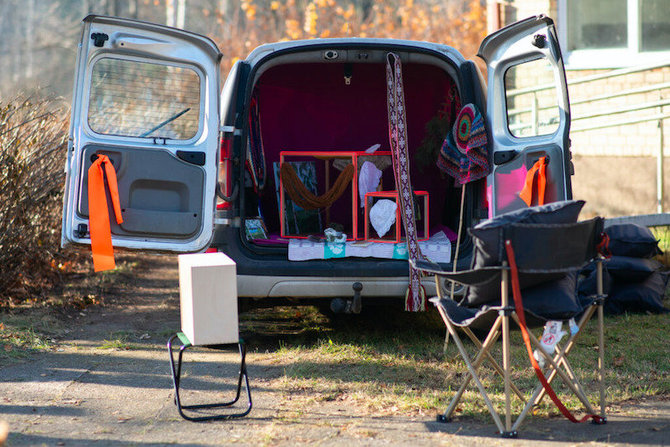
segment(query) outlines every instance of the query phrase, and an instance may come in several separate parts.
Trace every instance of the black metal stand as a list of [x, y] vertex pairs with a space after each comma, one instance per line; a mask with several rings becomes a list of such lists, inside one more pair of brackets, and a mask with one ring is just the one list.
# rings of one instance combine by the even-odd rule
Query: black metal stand
[[[170, 358], [170, 362], [175, 394], [175, 403], [181, 416], [187, 420], [197, 422], [213, 420], [238, 418], [246, 416], [252, 410], [252, 402], [246, 366], [246, 347], [242, 339], [238, 345], [241, 358], [240, 369], [236, 393], [234, 400], [228, 402], [220, 403], [192, 405], [182, 405], [179, 392], [182, 360], [183, 355], [186, 349], [192, 346], [186, 335], [181, 332], [171, 336], [167, 343]], [[236, 403], [240, 397], [243, 379], [244, 380], [248, 403], [248, 407], [244, 412], [238, 413], [231, 413], [203, 416], [190, 416], [184, 413], [184, 410], [195, 410], [213, 408], [228, 407]], [[179, 351], [177, 364], [175, 365], [172, 344], [175, 339], [179, 340], [181, 344]], [[223, 345], [207, 346], [216, 349]]]

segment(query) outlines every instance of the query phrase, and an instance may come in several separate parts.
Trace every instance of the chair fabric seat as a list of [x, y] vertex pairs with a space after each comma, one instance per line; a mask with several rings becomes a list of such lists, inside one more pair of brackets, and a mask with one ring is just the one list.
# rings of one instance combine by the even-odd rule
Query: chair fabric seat
[[[576, 273], [570, 273], [561, 279], [529, 288], [523, 289], [524, 306], [526, 317], [526, 321], [529, 327], [540, 327], [550, 320], [568, 320], [582, 314], [585, 309], [591, 305], [592, 299], [578, 300], [576, 292]], [[441, 306], [452, 323], [459, 327], [469, 327], [475, 330], [486, 330], [490, 329], [497, 316], [500, 309], [500, 303], [490, 303], [482, 306], [470, 307], [464, 303], [458, 303], [448, 298], [433, 297], [430, 301], [436, 306]]]

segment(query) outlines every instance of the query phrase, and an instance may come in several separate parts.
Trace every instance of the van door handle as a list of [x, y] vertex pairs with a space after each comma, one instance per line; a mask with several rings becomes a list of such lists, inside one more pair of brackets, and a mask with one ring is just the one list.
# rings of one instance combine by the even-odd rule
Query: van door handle
[[177, 150], [177, 157], [182, 160], [188, 163], [193, 164], [200, 166], [204, 166], [205, 164], [206, 156], [204, 152], [191, 152], [187, 151]]
[[500, 165], [509, 162], [517, 156], [519, 152], [518, 150], [503, 150], [494, 152], [494, 161], [493, 159], [495, 165]]

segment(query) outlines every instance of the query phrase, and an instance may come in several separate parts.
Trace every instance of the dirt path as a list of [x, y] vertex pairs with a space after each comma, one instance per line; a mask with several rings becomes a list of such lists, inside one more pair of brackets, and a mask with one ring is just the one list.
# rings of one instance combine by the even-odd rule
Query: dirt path
[[[179, 328], [179, 319], [176, 257], [134, 257], [129, 260], [138, 263], [132, 274], [120, 275], [107, 289], [104, 306], [90, 307], [65, 319], [63, 336], [53, 350], [33, 355], [29, 359], [7, 366], [0, 365], [0, 417], [10, 424], [9, 445], [163, 445], [176, 443], [186, 445], [214, 445], [234, 443], [244, 445], [513, 445], [534, 446], [567, 444], [646, 445], [668, 445], [670, 438], [670, 400], [657, 399], [617, 407], [607, 426], [573, 425], [559, 418], [534, 418], [523, 429], [521, 440], [501, 440], [489, 422], [462, 421], [445, 424], [436, 423], [433, 412], [411, 416], [376, 412], [342, 392], [332, 399], [312, 400], [287, 390], [282, 381], [285, 373], [272, 349], [278, 345], [277, 318], [266, 317], [272, 312], [261, 311], [246, 320], [241, 329], [252, 345], [248, 360], [254, 403], [253, 411], [245, 419], [207, 423], [189, 423], [180, 418], [173, 403], [173, 394], [165, 345], [168, 336]], [[211, 389], [233, 390], [238, 359], [237, 353], [195, 349], [189, 356], [189, 371], [184, 380], [191, 380], [185, 399], [207, 399], [212, 397]]]

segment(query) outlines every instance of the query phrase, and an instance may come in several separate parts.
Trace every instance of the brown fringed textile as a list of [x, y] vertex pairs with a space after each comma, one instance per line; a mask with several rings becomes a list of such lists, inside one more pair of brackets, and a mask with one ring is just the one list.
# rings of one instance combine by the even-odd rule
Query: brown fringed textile
[[288, 163], [282, 163], [280, 169], [280, 174], [283, 185], [290, 198], [298, 205], [304, 209], [309, 210], [327, 207], [331, 205], [342, 195], [353, 178], [355, 167], [351, 164], [347, 165], [339, 175], [332, 188], [320, 196], [317, 196], [307, 189], [298, 176], [294, 168]]

